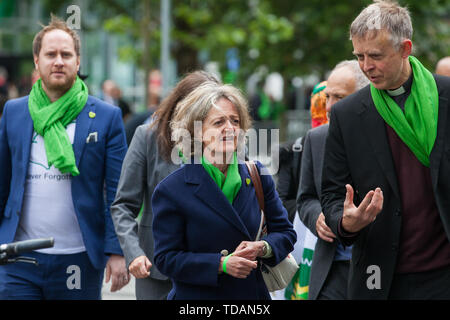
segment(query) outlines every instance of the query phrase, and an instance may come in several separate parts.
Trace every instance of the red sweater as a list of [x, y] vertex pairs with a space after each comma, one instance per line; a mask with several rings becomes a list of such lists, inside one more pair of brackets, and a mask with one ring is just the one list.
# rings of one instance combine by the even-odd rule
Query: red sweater
[[386, 124], [387, 134], [394, 162], [401, 199], [401, 206], [402, 224], [396, 270], [397, 273], [407, 273], [429, 271], [450, 265], [450, 243], [445, 233], [443, 226], [436, 204], [431, 180], [430, 169], [421, 163], [390, 126]]

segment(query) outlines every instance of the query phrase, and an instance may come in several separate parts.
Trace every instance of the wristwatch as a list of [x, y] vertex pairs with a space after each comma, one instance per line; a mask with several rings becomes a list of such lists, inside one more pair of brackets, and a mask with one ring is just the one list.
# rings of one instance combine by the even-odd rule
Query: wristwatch
[[264, 247], [263, 245], [262, 253], [263, 258], [267, 253], [267, 245], [268, 245], [266, 241], [263, 241]]

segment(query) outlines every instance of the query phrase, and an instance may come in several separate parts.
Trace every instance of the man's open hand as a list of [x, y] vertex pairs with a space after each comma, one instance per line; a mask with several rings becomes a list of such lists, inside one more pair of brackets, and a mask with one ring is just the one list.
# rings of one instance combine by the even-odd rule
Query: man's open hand
[[382, 209], [383, 205], [383, 194], [380, 188], [377, 188], [368, 192], [363, 200], [357, 208], [353, 201], [354, 193], [353, 188], [348, 183], [346, 186], [346, 197], [344, 203], [342, 225], [345, 231], [352, 233], [358, 232], [376, 219], [377, 216]]

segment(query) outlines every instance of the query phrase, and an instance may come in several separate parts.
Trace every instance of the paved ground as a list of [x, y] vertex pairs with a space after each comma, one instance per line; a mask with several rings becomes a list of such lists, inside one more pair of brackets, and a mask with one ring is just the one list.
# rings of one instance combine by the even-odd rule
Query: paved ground
[[111, 281], [108, 283], [103, 282], [102, 293], [102, 300], [136, 300], [135, 293], [135, 279], [132, 275], [130, 282], [124, 287], [120, 290], [116, 292], [112, 293], [110, 291]]
[[[135, 278], [131, 277], [129, 284], [117, 292], [111, 293], [110, 290], [110, 283], [104, 283], [102, 290], [102, 300], [136, 300], [135, 293]], [[285, 300], [284, 295], [284, 290], [280, 290], [275, 292], [271, 294], [273, 300]]]

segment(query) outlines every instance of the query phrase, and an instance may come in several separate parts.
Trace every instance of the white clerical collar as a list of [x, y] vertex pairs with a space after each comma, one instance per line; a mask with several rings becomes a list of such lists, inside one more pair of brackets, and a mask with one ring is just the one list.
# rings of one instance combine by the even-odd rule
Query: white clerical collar
[[389, 95], [394, 97], [397, 96], [398, 96], [405, 93], [406, 91], [403, 86], [400, 86], [399, 88], [392, 90], [386, 90]]

